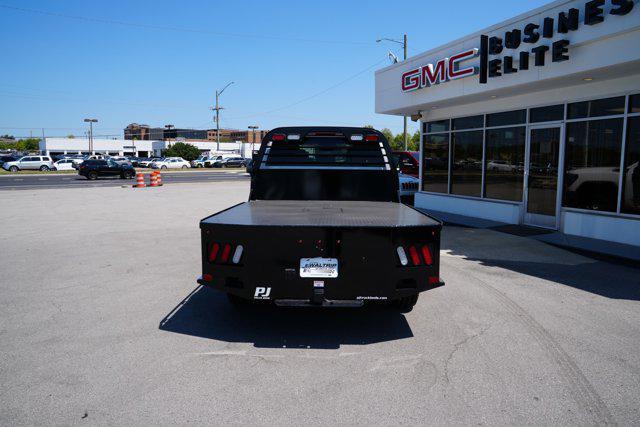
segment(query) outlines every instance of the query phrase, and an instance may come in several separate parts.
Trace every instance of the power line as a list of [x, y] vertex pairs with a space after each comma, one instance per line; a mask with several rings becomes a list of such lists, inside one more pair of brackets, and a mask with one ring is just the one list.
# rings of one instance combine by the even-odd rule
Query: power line
[[306, 97], [295, 102], [290, 104], [263, 112], [244, 116], [230, 117], [226, 118], [231, 120], [236, 119], [249, 118], [264, 115], [268, 115], [275, 112], [290, 108], [305, 102], [322, 95], [354, 79], [374, 68], [383, 62], [387, 60], [386, 55], [385, 58], [347, 78], [323, 90]]
[[165, 26], [135, 23], [108, 19], [65, 14], [54, 12], [33, 9], [0, 4], [0, 8], [52, 17], [62, 18], [88, 22], [131, 27], [156, 30], [180, 32], [203, 34], [215, 36], [255, 39], [264, 39], [310, 43], [331, 44], [358, 45], [362, 46], [367, 45], [374, 45], [370, 42], [341, 40], [329, 40], [309, 39], [292, 37], [261, 34], [245, 34], [220, 32], [190, 28]]

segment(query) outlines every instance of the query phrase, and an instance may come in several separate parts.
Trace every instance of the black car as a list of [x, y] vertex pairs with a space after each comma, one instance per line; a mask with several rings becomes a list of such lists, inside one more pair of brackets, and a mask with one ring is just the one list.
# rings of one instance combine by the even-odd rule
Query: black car
[[90, 180], [94, 180], [100, 177], [119, 177], [122, 179], [132, 179], [135, 175], [135, 170], [130, 163], [118, 163], [110, 158], [106, 160], [86, 160], [79, 165], [78, 172], [80, 176], [83, 176]]
[[10, 155], [3, 155], [5, 156], [0, 156], [0, 166], [5, 163], [7, 162], [11, 162], [16, 161], [20, 159], [20, 156]]
[[241, 168], [246, 167], [246, 161], [247, 160], [242, 157], [239, 156], [235, 157], [230, 157], [226, 158], [221, 161], [214, 164], [214, 167], [226, 168], [239, 167]]

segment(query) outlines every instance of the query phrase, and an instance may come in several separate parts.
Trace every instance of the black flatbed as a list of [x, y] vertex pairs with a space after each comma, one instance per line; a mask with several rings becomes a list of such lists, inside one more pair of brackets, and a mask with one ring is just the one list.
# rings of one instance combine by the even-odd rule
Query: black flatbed
[[239, 204], [202, 220], [201, 224], [222, 225], [261, 226], [314, 227], [382, 227], [397, 228], [423, 226], [439, 226], [440, 222], [406, 205], [394, 202], [359, 201], [265, 200], [256, 200]]

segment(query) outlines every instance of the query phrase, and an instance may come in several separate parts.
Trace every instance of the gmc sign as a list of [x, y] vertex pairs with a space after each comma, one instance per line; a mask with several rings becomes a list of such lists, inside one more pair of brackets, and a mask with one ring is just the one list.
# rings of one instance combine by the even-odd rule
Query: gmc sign
[[459, 62], [471, 59], [478, 55], [478, 49], [474, 48], [454, 55], [449, 58], [444, 58], [436, 62], [436, 64], [429, 64], [405, 72], [402, 76], [402, 88], [403, 92], [412, 91], [426, 86], [430, 86], [447, 81], [474, 75], [478, 72], [476, 67], [459, 68]]

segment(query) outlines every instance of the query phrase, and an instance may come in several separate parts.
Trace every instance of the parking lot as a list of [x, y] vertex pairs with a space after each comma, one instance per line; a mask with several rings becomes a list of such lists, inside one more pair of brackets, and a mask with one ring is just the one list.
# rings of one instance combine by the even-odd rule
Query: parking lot
[[234, 310], [223, 296], [195, 285], [200, 271], [199, 219], [248, 198], [248, 181], [170, 184], [160, 188], [137, 189], [114, 187], [1, 191], [0, 228], [0, 311], [1, 351], [0, 366], [0, 421], [1, 425], [156, 424], [570, 424], [640, 424], [640, 269], [597, 260], [522, 237], [486, 230], [448, 226], [443, 231], [441, 270], [446, 286], [422, 294], [416, 308], [406, 316], [387, 308], [339, 310], [277, 309], [268, 307]]

